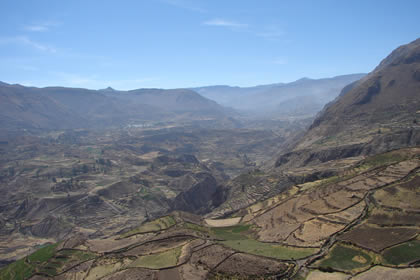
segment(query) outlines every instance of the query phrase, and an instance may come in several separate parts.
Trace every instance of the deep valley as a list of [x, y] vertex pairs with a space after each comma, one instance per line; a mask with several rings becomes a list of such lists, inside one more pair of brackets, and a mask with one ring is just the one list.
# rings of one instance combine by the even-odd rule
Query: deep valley
[[[252, 279], [334, 280], [419, 279], [420, 270], [420, 39], [394, 49], [370, 74], [351, 74], [322, 79], [303, 78], [293, 82], [247, 87], [213, 86], [178, 89], [95, 90], [65, 87], [31, 87], [18, 84], [0, 83], [0, 279], [58, 279], [153, 279], [157, 280]], [[230, 23], [230, 28], [236, 31], [245, 25]], [[229, 22], [219, 21], [215, 25], [226, 26]]]

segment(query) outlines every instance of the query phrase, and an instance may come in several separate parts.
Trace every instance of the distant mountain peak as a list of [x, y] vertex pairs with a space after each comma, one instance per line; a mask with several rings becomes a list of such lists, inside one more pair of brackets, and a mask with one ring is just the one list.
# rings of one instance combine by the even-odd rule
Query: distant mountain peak
[[311, 78], [307, 77], [303, 77], [299, 79], [294, 82], [299, 82], [313, 80]]
[[99, 90], [102, 91], [106, 91], [111, 92], [112, 91], [116, 91], [116, 90], [109, 86], [107, 88]]

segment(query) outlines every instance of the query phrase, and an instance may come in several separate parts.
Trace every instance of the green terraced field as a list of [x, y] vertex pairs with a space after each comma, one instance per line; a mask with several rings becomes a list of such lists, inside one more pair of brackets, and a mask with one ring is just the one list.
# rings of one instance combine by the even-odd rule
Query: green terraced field
[[158, 269], [168, 267], [174, 266], [177, 264], [179, 256], [180, 256], [182, 248], [182, 246], [160, 253], [151, 255], [143, 256], [140, 257], [129, 266], [134, 267], [142, 267], [154, 269]]
[[56, 248], [58, 244], [52, 244], [44, 247], [38, 250], [26, 258], [21, 259], [15, 262], [0, 270], [0, 279], [5, 280], [21, 280], [29, 278], [36, 269], [41, 264], [49, 260], [53, 256], [55, 252], [55, 248]]
[[251, 230], [251, 225], [237, 225], [231, 227], [211, 228], [211, 233], [215, 238], [225, 240], [220, 242], [233, 249], [247, 253], [280, 259], [299, 259], [314, 254], [318, 249], [304, 248], [297, 248], [261, 242], [252, 238], [250, 230]]
[[420, 240], [415, 240], [413, 241], [407, 242], [388, 249], [383, 252], [383, 256], [386, 263], [394, 265], [407, 264], [414, 261], [420, 260]]
[[39, 271], [52, 276], [63, 271], [69, 264], [74, 264], [83, 262], [94, 258], [96, 255], [90, 252], [85, 251], [73, 250], [63, 250], [58, 252], [51, 258], [49, 260], [46, 264], [40, 267]]
[[307, 248], [298, 248], [287, 246], [278, 245], [261, 242], [253, 239], [243, 239], [239, 240], [233, 240], [223, 241], [222, 243], [227, 246], [239, 251], [252, 254], [268, 257], [284, 260], [289, 259], [298, 259], [306, 257], [316, 253], [319, 249]]
[[208, 233], [213, 238], [221, 240], [220, 243], [235, 250], [256, 255], [275, 258], [283, 260], [286, 259], [299, 259], [313, 254], [317, 252], [317, 249], [307, 248], [298, 248], [261, 242], [252, 238], [251, 225], [241, 224], [229, 227], [210, 228], [188, 223], [184, 224], [187, 228], [202, 232]]
[[250, 229], [250, 225], [236, 225], [236, 226], [215, 228], [211, 228], [210, 230], [213, 237], [217, 239], [230, 240], [244, 239], [248, 238], [247, 232], [248, 233]]
[[360, 249], [344, 246], [340, 244], [334, 246], [330, 252], [328, 256], [319, 263], [319, 267], [327, 270], [332, 269], [343, 271], [350, 271], [354, 269], [357, 269], [369, 266], [373, 261], [371, 256]]
[[175, 219], [171, 216], [166, 216], [161, 218], [160, 218], [144, 224], [137, 228], [126, 233], [121, 236], [124, 238], [135, 234], [139, 234], [149, 232], [154, 232], [166, 229], [176, 224], [176, 223]]

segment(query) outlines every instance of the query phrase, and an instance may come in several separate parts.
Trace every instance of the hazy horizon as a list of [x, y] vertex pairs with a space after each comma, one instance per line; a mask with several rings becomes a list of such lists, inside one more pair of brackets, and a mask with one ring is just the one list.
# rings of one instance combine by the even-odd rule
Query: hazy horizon
[[109, 86], [98, 88], [81, 87], [63, 86], [58, 84], [44, 85], [40, 86], [28, 84], [17, 83], [13, 83], [5, 81], [0, 80], [0, 82], [12, 85], [19, 85], [27, 87], [45, 88], [52, 87], [80, 88], [91, 90], [105, 90], [109, 88], [116, 91], [129, 91], [141, 89], [154, 89], [169, 90], [188, 89], [214, 87], [224, 87], [239, 88], [243, 88], [243, 89], [263, 86], [276, 85], [280, 85], [284, 84], [285, 85], [294, 83], [304, 79], [313, 80], [322, 80], [331, 79], [344, 76], [362, 75], [366, 75], [368, 73], [350, 73], [336, 76], [328, 77], [315, 78], [309, 77], [302, 77], [292, 81], [288, 82], [278, 82], [263, 84], [259, 84], [244, 86], [235, 85], [227, 84], [211, 84], [195, 86], [190, 86], [175, 88], [165, 87], [167, 88], [161, 87], [148, 87], [130, 88], [122, 89], [116, 88]]
[[110, 87], [120, 90], [143, 88], [180, 88], [217, 85], [225, 85], [245, 87], [276, 83], [287, 83], [306, 77], [316, 79], [356, 73], [368, 73], [391, 51], [400, 45], [408, 43], [419, 37], [417, 11], [420, 6], [418, 1], [405, 1], [403, 6], [390, 1], [353, 1], [348, 3], [332, 1], [295, 1], [291, 3], [276, 1], [216, 1], [152, 0], [148, 1], [125, 1], [121, 4], [109, 1], [73, 1], [69, 2], [41, 1], [32, 2], [18, 1], [2, 3], [0, 22], [3, 28], [0, 32], [0, 81], [38, 87], [59, 86], [95, 89]]

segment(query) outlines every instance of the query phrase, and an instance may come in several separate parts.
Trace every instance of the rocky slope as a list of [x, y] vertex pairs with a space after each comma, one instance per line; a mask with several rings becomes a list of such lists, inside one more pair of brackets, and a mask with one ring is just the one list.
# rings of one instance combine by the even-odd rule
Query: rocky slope
[[352, 157], [362, 155], [370, 155], [394, 149], [420, 144], [420, 81], [419, 77], [420, 69], [420, 38], [412, 43], [399, 47], [380, 63], [376, 69], [351, 87], [345, 88], [342, 94], [333, 102], [325, 107], [315, 120], [308, 131], [295, 146], [293, 150], [280, 156], [276, 163], [277, 167], [286, 168], [316, 164], [335, 159]]

